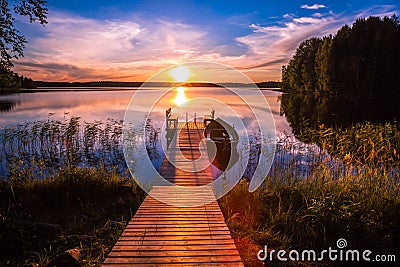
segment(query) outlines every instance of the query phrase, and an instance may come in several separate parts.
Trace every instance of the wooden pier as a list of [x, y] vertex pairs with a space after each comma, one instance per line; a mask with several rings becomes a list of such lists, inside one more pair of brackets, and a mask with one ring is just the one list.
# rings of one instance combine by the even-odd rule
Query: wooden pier
[[[154, 186], [151, 192], [152, 196], [148, 195], [105, 260], [103, 266], [129, 266], [133, 265], [140, 266], [244, 266], [212, 190], [211, 186], [205, 186], [213, 180], [210, 167], [198, 172], [190, 172], [178, 169], [165, 158], [159, 172], [169, 181], [177, 185], [193, 188], [196, 193], [189, 193], [181, 187], [163, 186]], [[179, 149], [181, 153], [180, 156], [195, 161], [199, 164], [205, 164], [205, 157], [200, 157], [202, 153], [207, 153], [205, 146], [199, 146], [203, 134], [204, 122], [188, 122], [183, 125], [179, 122], [180, 131], [178, 140], [174, 138], [175, 142], [171, 140], [168, 151], [170, 157], [174, 156]], [[158, 201], [159, 197], [175, 204], [169, 205]], [[207, 200], [208, 204], [197, 206], [198, 200]], [[171, 124], [176, 127], [177, 119]], [[178, 155], [176, 160], [180, 160]]]

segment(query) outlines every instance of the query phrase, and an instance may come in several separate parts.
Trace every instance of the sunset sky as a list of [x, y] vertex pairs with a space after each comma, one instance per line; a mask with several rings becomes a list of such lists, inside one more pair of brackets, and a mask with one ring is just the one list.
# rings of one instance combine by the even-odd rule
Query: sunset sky
[[27, 36], [29, 42], [26, 46], [25, 57], [15, 62], [14, 70], [35, 80], [54, 81], [144, 81], [160, 70], [179, 63], [197, 61], [209, 61], [226, 64], [238, 69], [255, 81], [279, 80], [281, 76], [281, 67], [287, 63], [300, 42], [310, 37], [333, 34], [344, 24], [351, 24], [357, 17], [379, 16], [399, 14], [398, 0], [377, 1], [299, 1], [295, 0], [283, 1], [166, 1], [145, 0], [141, 1], [126, 0], [120, 1], [98, 0], [49, 0], [48, 24], [44, 27], [19, 20], [17, 24], [22, 33]]

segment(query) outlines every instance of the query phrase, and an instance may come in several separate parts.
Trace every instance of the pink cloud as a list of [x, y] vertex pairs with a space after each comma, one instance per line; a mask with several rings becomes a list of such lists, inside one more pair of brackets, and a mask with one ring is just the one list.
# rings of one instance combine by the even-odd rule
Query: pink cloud
[[[300, 43], [309, 37], [333, 34], [345, 23], [352, 23], [357, 17], [373, 15], [391, 15], [394, 7], [386, 6], [379, 6], [348, 15], [329, 13], [314, 15], [307, 17], [296, 17], [292, 14], [288, 14], [278, 20], [274, 26], [264, 26], [253, 24], [249, 26], [250, 33], [221, 45], [214, 45], [206, 30], [194, 25], [185, 24], [179, 21], [157, 20], [143, 20], [134, 16], [130, 19], [118, 20], [95, 20], [63, 13], [54, 13], [50, 15], [48, 24], [44, 29], [40, 28], [41, 34], [30, 38], [30, 42], [26, 48], [26, 56], [15, 63], [15, 71], [38, 80], [60, 80], [73, 81], [106, 80], [144, 81], [159, 70], [181, 62], [200, 61], [209, 61], [221, 63], [235, 67], [242, 71], [255, 81], [276, 80], [280, 79], [282, 65], [286, 64]], [[240, 53], [229, 54], [228, 51], [235, 46], [241, 47]]]
[[247, 65], [243, 65], [251, 75], [256, 75], [258, 70], [260, 75], [262, 73], [269, 75], [269, 77], [276, 77], [280, 78], [281, 67], [287, 63], [300, 43], [305, 40], [312, 37], [321, 37], [331, 34], [335, 34], [342, 25], [352, 23], [359, 17], [392, 15], [393, 6], [377, 6], [367, 10], [363, 10], [353, 14], [347, 15], [331, 13], [314, 15], [313, 17], [295, 17], [284, 14], [286, 20], [277, 25], [271, 26], [250, 25], [253, 31], [251, 34], [235, 39], [239, 42], [247, 46], [251, 52], [246, 55], [246, 59]]
[[[27, 46], [25, 58], [16, 63], [16, 70], [23, 70], [27, 75], [36, 79], [65, 80], [80, 80], [97, 79], [101, 77], [101, 72], [106, 78], [111, 73], [115, 73], [116, 79], [124, 76], [128, 80], [151, 75], [149, 70], [153, 72], [162, 67], [175, 64], [189, 57], [206, 44], [204, 37], [206, 33], [194, 27], [177, 22], [158, 20], [150, 24], [145, 21], [111, 20], [101, 21], [58, 13], [49, 16], [49, 24], [45, 27], [43, 36], [34, 38]], [[88, 74], [86, 78], [78, 74], [77, 70], [81, 70]], [[38, 64], [43, 67], [38, 68], [27, 63]], [[54, 63], [64, 68], [54, 68]], [[69, 68], [64, 66], [74, 66]], [[49, 68], [45, 68], [46, 64]]]

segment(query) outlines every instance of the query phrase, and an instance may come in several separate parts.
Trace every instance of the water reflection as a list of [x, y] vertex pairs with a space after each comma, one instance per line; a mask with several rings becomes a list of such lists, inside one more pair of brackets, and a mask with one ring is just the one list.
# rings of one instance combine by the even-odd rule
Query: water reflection
[[[80, 116], [82, 121], [90, 122], [99, 121], [104, 121], [108, 118], [119, 120], [123, 119], [127, 107], [136, 90], [127, 90], [125, 91], [66, 91], [60, 92], [54, 91], [16, 94], [4, 96], [0, 96], [0, 101], [4, 103], [16, 103], [14, 104], [4, 104], [13, 109], [4, 108], [0, 121], [0, 127], [26, 122], [43, 121], [48, 121], [50, 112], [55, 114], [50, 119], [57, 120], [63, 120], [65, 116]], [[243, 102], [226, 89], [213, 87], [215, 88], [187, 88], [185, 91], [186, 98], [191, 99], [201, 96], [212, 96], [232, 107], [238, 112], [246, 123], [251, 126], [251, 122], [252, 118], [248, 117], [243, 111]], [[290, 132], [290, 128], [284, 116], [280, 116], [280, 101], [279, 97], [282, 93], [264, 90], [263, 93], [270, 106], [278, 132]], [[158, 106], [158, 110], [153, 110], [152, 115], [153, 123], [155, 127], [161, 127], [164, 122], [165, 110], [177, 106], [173, 101], [176, 96], [176, 91], [172, 90]], [[210, 105], [205, 105], [192, 110], [188, 110], [189, 115], [193, 116], [196, 111], [198, 116], [209, 114]], [[166, 89], [155, 88], [157, 89], [147, 90], [145, 94], [150, 97], [158, 91]], [[136, 108], [140, 112], [148, 100], [144, 97]], [[216, 110], [218, 116], [221, 116], [221, 111]], [[143, 117], [146, 115], [143, 109]]]
[[400, 119], [400, 107], [398, 104], [398, 99], [387, 96], [374, 97], [368, 96], [332, 96], [309, 94], [299, 94], [291, 93], [281, 95], [281, 114], [285, 116], [290, 125], [293, 132], [296, 136], [300, 136], [301, 132], [308, 129], [318, 129], [321, 124], [330, 127], [348, 127], [355, 123], [369, 121], [379, 123], [391, 122]]
[[[56, 91], [9, 95], [0, 97], [3, 103], [11, 103], [12, 108], [1, 114], [0, 121], [0, 135], [2, 134], [1, 128], [29, 123], [13, 129], [27, 129], [35, 124], [28, 124], [40, 121], [44, 123], [57, 124], [59, 122], [63, 124], [68, 122], [70, 118], [75, 116], [80, 117], [79, 122], [82, 135], [87, 130], [92, 134], [104, 131], [101, 126], [108, 125], [107, 119], [118, 122], [123, 119], [127, 107], [132, 96], [137, 91], [69, 91], [60, 92]], [[159, 159], [153, 162], [158, 168], [164, 155], [157, 142], [153, 141], [160, 137], [164, 137], [165, 109], [176, 106], [173, 102], [176, 96], [177, 91], [171, 90], [165, 97], [154, 109], [147, 125], [149, 131], [147, 136], [146, 147], [148, 153], [152, 159]], [[196, 98], [213, 95], [212, 97], [231, 107], [242, 118], [250, 135], [257, 131], [254, 128], [255, 122], [250, 111], [239, 97], [225, 89], [212, 87], [214, 88], [186, 88], [185, 95], [191, 101]], [[204, 100], [192, 109], [189, 105], [183, 105], [180, 120], [185, 121], [184, 115], [187, 111], [190, 120], [197, 114], [200, 120], [204, 114], [208, 114], [212, 105], [216, 109], [216, 117], [221, 117], [231, 125], [238, 129], [239, 124], [231, 119], [232, 111], [225, 111], [216, 104]], [[262, 91], [269, 104], [274, 117], [276, 127], [279, 132], [290, 132], [290, 128], [284, 116], [280, 116], [280, 107], [279, 92]], [[99, 160], [101, 146], [97, 146], [95, 139], [85, 139], [88, 143], [77, 148], [78, 150], [84, 148], [76, 159], [79, 164], [87, 164], [94, 166]], [[65, 140], [61, 139], [55, 142], [53, 137], [49, 138], [49, 145], [54, 144], [58, 145], [58, 149], [65, 148]], [[117, 163], [113, 160], [121, 160], [121, 150], [115, 146], [115, 155], [111, 158], [110, 165]], [[142, 97], [135, 109], [140, 113], [149, 98]], [[162, 89], [158, 88], [146, 91], [146, 96], [150, 97]], [[57, 167], [61, 163], [54, 161], [45, 162], [45, 165]], [[6, 173], [6, 161], [0, 163], [3, 167], [0, 175]], [[15, 137], [33, 137], [32, 133], [21, 136], [16, 132]], [[29, 163], [30, 153], [20, 153], [29, 156], [24, 162]], [[13, 151], [15, 147], [10, 147], [8, 151]], [[123, 169], [124, 162], [118, 164]], [[144, 109], [142, 118], [146, 118]], [[254, 108], [262, 109], [264, 107], [258, 106]], [[80, 161], [85, 153], [84, 161]], [[4, 154], [0, 158], [6, 158]], [[102, 151], [110, 151], [108, 149]]]
[[184, 87], [180, 87], [176, 88], [177, 93], [175, 98], [174, 100], [174, 104], [179, 105], [180, 105], [188, 101], [188, 99], [186, 97], [185, 92], [186, 88]]
[[7, 104], [9, 108], [11, 105], [13, 109], [7, 109], [8, 112], [1, 114], [0, 127], [26, 122], [41, 121], [47, 121], [49, 118], [49, 113], [54, 113], [51, 119], [59, 120], [63, 120], [66, 113], [70, 116], [79, 116], [85, 121], [92, 122], [99, 120], [105, 121], [109, 117], [117, 120], [121, 120], [131, 97], [134, 91], [120, 91], [116, 92], [110, 91], [105, 92], [99, 91], [52, 92], [25, 93], [2, 96], [0, 96], [0, 103], [17, 103], [14, 105]]
[[0, 99], [0, 113], [4, 113], [9, 112], [14, 109], [17, 104], [17, 102], [12, 101], [8, 100], [4, 100]]

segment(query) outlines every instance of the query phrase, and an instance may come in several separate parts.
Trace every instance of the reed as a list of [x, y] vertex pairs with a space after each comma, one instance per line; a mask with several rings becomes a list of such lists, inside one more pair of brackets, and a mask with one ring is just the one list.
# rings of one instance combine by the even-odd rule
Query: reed
[[[104, 169], [84, 168], [74, 166], [69, 169], [62, 170], [52, 178], [0, 181], [0, 207], [2, 234], [0, 241], [1, 250], [0, 255], [0, 265], [21, 266], [81, 266], [99, 266], [104, 259], [143, 200], [145, 194], [129, 177], [123, 177], [114, 171]], [[65, 251], [72, 249], [78, 251], [79, 258], [75, 262], [71, 262], [65, 255]]]
[[[0, 239], [0, 265], [23, 266], [69, 266], [75, 264], [86, 266], [99, 266], [110, 250], [144, 198], [145, 194], [136, 184], [127, 170], [122, 150], [122, 122], [109, 119], [104, 122], [82, 122], [79, 117], [65, 117], [63, 121], [52, 120], [49, 113], [49, 120], [21, 124], [0, 130], [0, 173], [2, 177], [0, 181], [0, 209], [2, 233]], [[79, 259], [75, 262], [65, 262], [65, 251], [71, 249], [79, 251]]]
[[357, 123], [348, 128], [332, 127], [326, 127], [322, 125], [316, 130], [305, 130], [302, 134], [306, 142], [312, 142], [317, 144], [324, 149], [331, 155], [340, 158], [349, 163], [373, 165], [389, 165], [400, 166], [400, 156], [399, 152], [400, 144], [400, 127], [396, 121], [392, 123], [379, 124], [367, 122], [365, 123]]
[[[56, 175], [59, 171], [75, 167], [104, 169], [109, 171], [114, 170], [123, 176], [127, 175], [127, 167], [124, 158], [122, 146], [124, 141], [122, 139], [123, 121], [117, 121], [113, 119], [108, 119], [104, 122], [100, 121], [90, 122], [81, 121], [79, 117], [69, 117], [65, 115], [63, 121], [51, 120], [51, 112], [47, 121], [30, 122], [0, 129], [0, 174], [10, 180], [33, 179], [37, 178], [42, 179]], [[146, 126], [146, 133], [148, 150], [153, 153], [159, 141], [157, 138], [158, 132], [149, 122]]]
[[[376, 125], [368, 123], [363, 125], [357, 124], [352, 129], [335, 131], [322, 127], [318, 131], [308, 132], [309, 136], [315, 143], [306, 144], [289, 135], [282, 135], [278, 141], [275, 161], [263, 187], [252, 193], [248, 192], [248, 180], [243, 180], [230, 192], [219, 201], [222, 210], [233, 235], [239, 240], [248, 239], [260, 248], [267, 244], [270, 249], [325, 249], [330, 246], [334, 247], [337, 239], [345, 238], [354, 249], [369, 249], [377, 253], [394, 253], [399, 249], [400, 239], [400, 213], [399, 160], [397, 152], [399, 148], [399, 130], [396, 124]], [[239, 248], [245, 256], [247, 248], [239, 243]], [[257, 261], [256, 254], [253, 253], [253, 260]], [[253, 152], [253, 157], [257, 157], [257, 153]]]

